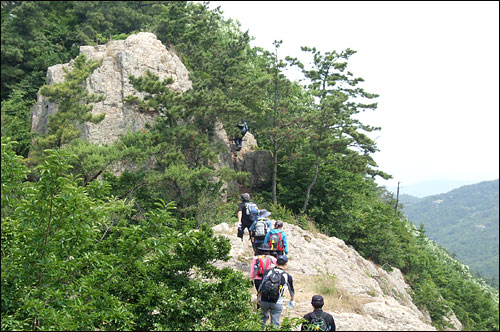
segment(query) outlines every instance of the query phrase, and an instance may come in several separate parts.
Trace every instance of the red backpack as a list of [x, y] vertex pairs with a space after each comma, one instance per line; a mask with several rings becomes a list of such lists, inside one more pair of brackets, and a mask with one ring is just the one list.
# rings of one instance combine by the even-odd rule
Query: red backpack
[[[265, 255], [260, 255], [262, 256], [258, 256], [257, 261], [255, 267], [256, 272], [256, 276], [263, 277], [265, 271], [269, 269], [271, 264], [271, 260], [270, 257], [266, 257]], [[264, 263], [264, 259], [266, 259], [265, 261]]]
[[276, 233], [271, 233], [269, 239], [268, 244], [271, 250], [282, 251], [283, 251], [284, 247], [283, 244], [282, 233], [280, 232]]

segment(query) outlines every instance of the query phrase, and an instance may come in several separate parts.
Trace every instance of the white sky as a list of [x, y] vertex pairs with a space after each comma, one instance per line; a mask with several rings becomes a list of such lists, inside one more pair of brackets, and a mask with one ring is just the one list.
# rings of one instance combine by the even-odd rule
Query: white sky
[[240, 21], [242, 30], [256, 38], [251, 44], [274, 52], [273, 40], [284, 40], [277, 54], [282, 59], [287, 55], [301, 59], [307, 63], [299, 46], [315, 47], [323, 53], [334, 50], [339, 52], [349, 47], [358, 52], [350, 58], [347, 69], [357, 76], [365, 79], [361, 86], [368, 92], [379, 94], [377, 110], [364, 113], [360, 118], [364, 123], [382, 128], [372, 136], [381, 150], [373, 155], [381, 170], [394, 176], [393, 180], [378, 182], [389, 187], [396, 186], [398, 181], [406, 185], [428, 181], [443, 180], [478, 182], [499, 178], [499, 1], [474, 2], [450, 1], [439, 2], [331, 1], [210, 1], [210, 8], [221, 6], [225, 17]]

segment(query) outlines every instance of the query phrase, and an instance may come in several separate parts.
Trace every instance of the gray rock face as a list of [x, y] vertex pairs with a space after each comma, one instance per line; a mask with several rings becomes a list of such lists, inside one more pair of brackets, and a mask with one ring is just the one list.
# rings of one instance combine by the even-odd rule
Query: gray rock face
[[[312, 294], [319, 294], [315, 286], [321, 283], [327, 275], [334, 276], [336, 292], [332, 290], [333, 295], [325, 294], [325, 310], [333, 315], [336, 322], [337, 330], [366, 331], [433, 331], [437, 330], [431, 325], [430, 317], [422, 312], [415, 306], [409, 293], [410, 288], [398, 268], [389, 273], [374, 263], [365, 259], [340, 239], [306, 231], [295, 225], [284, 223], [283, 229], [286, 233], [289, 251], [289, 261], [286, 269], [294, 278], [296, 306], [291, 310], [286, 308], [287, 300], [285, 299], [282, 317], [301, 317], [312, 310], [310, 303]], [[221, 235], [229, 239], [232, 247], [230, 254], [231, 258], [228, 262], [216, 261], [216, 267], [229, 267], [242, 271], [245, 275], [249, 275], [253, 252], [247, 234], [243, 235], [243, 241], [237, 237], [237, 223], [231, 226], [223, 223], [213, 227], [214, 235]], [[463, 327], [452, 313], [449, 318], [458, 331]], [[290, 296], [285, 291], [285, 297]]]
[[[142, 76], [149, 70], [163, 80], [171, 76], [174, 81], [170, 86], [173, 90], [184, 92], [192, 87], [187, 70], [176, 55], [168, 51], [164, 45], [152, 33], [143, 32], [129, 36], [126, 40], [112, 41], [105, 45], [80, 47], [80, 53], [93, 60], [102, 60], [102, 65], [98, 68], [87, 78], [85, 83], [87, 91], [92, 94], [100, 94], [105, 96], [104, 100], [93, 105], [92, 115], [105, 113], [105, 119], [97, 124], [88, 122], [81, 125], [82, 138], [96, 144], [106, 144], [114, 141], [128, 130], [133, 131], [141, 130], [147, 122], [152, 122], [156, 115], [137, 112], [134, 107], [125, 103], [125, 98], [131, 95], [136, 95], [142, 99], [143, 94], [136, 92], [129, 80], [129, 75]], [[48, 116], [57, 112], [57, 104], [51, 102], [38, 93], [37, 102], [33, 108], [32, 123], [32, 131], [40, 133], [46, 133]], [[48, 68], [46, 85], [50, 85], [63, 81], [65, 74], [63, 68], [72, 69], [73, 60], [68, 63], [56, 65]]]
[[[250, 188], [258, 188], [266, 184], [271, 180], [272, 174], [272, 156], [270, 152], [262, 150], [258, 150], [258, 145], [254, 136], [249, 132], [243, 137], [241, 150], [236, 152], [234, 146], [223, 127], [222, 123], [216, 121], [215, 129], [216, 137], [216, 141], [223, 144], [225, 147], [224, 151], [220, 153], [216, 168], [227, 167], [239, 171], [250, 173], [249, 184]], [[233, 192], [237, 192], [237, 183], [228, 184], [229, 189]]]
[[[80, 124], [81, 138], [95, 144], [105, 144], [113, 142], [128, 131], [134, 132], [143, 129], [147, 123], [153, 122], [158, 113], [146, 113], [138, 112], [134, 106], [124, 102], [128, 96], [134, 95], [142, 99], [145, 93], [136, 92], [129, 79], [130, 74], [136, 77], [144, 76], [147, 70], [158, 76], [161, 81], [171, 76], [174, 81], [169, 87], [174, 91], [185, 92], [192, 88], [192, 83], [189, 79], [187, 70], [176, 55], [168, 51], [164, 45], [152, 33], [143, 32], [129, 36], [126, 40], [112, 41], [105, 45], [80, 47], [80, 53], [85, 55], [87, 59], [91, 59], [97, 61], [102, 60], [102, 65], [93, 72], [85, 81], [86, 90], [91, 94], [104, 95], [104, 100], [93, 105], [92, 114], [96, 115], [104, 113], [105, 117], [102, 121], [96, 124], [89, 122]], [[251, 132], [244, 136], [242, 150], [235, 154], [234, 147], [221, 123], [216, 121], [216, 141], [225, 144], [225, 151], [219, 155], [219, 161], [215, 164], [216, 168], [226, 167], [240, 171], [251, 172], [250, 187], [258, 187], [270, 180], [270, 153], [263, 151], [256, 151], [257, 143]], [[37, 97], [37, 102], [33, 107], [31, 131], [39, 133], [47, 133], [48, 117], [58, 111], [58, 105], [50, 101], [39, 93]], [[46, 85], [51, 85], [64, 81], [65, 73], [64, 69], [71, 70], [74, 60], [68, 63], [55, 65], [48, 68]], [[112, 166], [114, 174], [118, 175], [125, 169], [135, 169], [137, 165], [128, 164]], [[234, 183], [227, 183], [226, 188], [231, 192], [238, 192], [238, 185]]]

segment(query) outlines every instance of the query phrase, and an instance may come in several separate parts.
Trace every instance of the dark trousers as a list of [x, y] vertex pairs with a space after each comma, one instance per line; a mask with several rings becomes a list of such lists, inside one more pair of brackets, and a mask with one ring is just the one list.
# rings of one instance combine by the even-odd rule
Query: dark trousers
[[242, 138], [237, 138], [234, 140], [236, 148], [238, 150], [242, 148]]
[[249, 229], [249, 228], [251, 225], [252, 224], [248, 225], [248, 224], [246, 225], [242, 223], [241, 224], [242, 234], [244, 235], [245, 228], [246, 229], [248, 229], [249, 237], [250, 241], [251, 239], [251, 233]]
[[257, 254], [257, 248], [261, 246], [264, 242], [263, 240], [265, 239], [261, 238], [263, 239], [258, 239], [254, 237], [253, 240], [252, 246], [255, 254]]
[[261, 283], [262, 283], [262, 279], [254, 279], [254, 284], [257, 291], [258, 291], [259, 288]]

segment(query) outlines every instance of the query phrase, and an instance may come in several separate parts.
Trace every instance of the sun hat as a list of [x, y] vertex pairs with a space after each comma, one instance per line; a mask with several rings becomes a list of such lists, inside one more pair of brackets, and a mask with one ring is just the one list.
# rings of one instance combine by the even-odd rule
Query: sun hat
[[270, 212], [265, 209], [262, 209], [259, 211], [258, 218], [265, 218], [267, 217], [272, 213]]
[[264, 243], [262, 243], [257, 249], [261, 251], [269, 251], [271, 250], [268, 244]]

